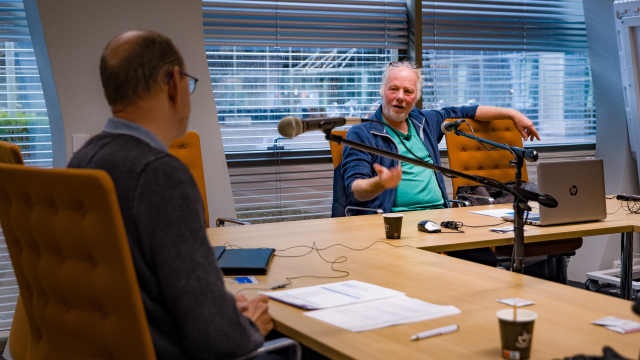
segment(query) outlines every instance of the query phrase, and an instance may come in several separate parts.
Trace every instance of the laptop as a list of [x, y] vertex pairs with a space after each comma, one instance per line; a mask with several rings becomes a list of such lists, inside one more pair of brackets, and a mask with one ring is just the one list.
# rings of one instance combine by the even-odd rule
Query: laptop
[[[604, 179], [603, 162], [600, 158], [591, 160], [580, 160], [540, 163], [537, 168], [538, 180], [538, 192], [551, 195], [558, 201], [558, 208], [539, 207], [539, 213], [529, 213], [528, 218], [525, 213], [526, 224], [543, 226], [550, 225], [602, 220], [607, 218]], [[513, 221], [513, 215], [502, 216], [504, 220]]]

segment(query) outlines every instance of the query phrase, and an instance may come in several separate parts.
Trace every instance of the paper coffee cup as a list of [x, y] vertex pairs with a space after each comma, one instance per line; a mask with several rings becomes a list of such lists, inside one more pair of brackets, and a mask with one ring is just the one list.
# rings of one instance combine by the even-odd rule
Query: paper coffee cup
[[520, 360], [529, 359], [531, 350], [534, 322], [537, 318], [537, 314], [531, 310], [517, 309], [516, 318], [514, 322], [514, 313], [513, 309], [503, 309], [496, 313], [499, 320], [501, 342], [502, 344], [502, 357], [505, 359], [515, 359]]
[[401, 236], [403, 214], [397, 213], [390, 213], [386, 214], [383, 214], [384, 225], [385, 229], [385, 234], [387, 239], [399, 239]]

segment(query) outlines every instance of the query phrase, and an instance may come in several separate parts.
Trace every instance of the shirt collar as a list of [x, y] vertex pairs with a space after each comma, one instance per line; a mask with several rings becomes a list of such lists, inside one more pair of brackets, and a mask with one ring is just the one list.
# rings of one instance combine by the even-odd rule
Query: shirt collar
[[[386, 131], [390, 134], [395, 133], [393, 134], [401, 138], [405, 141], [410, 141], [413, 134], [414, 133], [412, 124], [408, 117], [404, 121], [407, 122], [408, 129], [408, 133], [404, 134], [398, 130], [396, 130], [397, 134], [385, 127], [385, 131]], [[385, 120], [383, 116], [383, 120], [387, 125], [391, 126], [386, 119]]]
[[103, 129], [106, 132], [124, 134], [133, 136], [145, 141], [155, 148], [164, 152], [169, 152], [168, 148], [164, 145], [156, 135], [141, 125], [128, 121], [113, 117], [108, 119]]

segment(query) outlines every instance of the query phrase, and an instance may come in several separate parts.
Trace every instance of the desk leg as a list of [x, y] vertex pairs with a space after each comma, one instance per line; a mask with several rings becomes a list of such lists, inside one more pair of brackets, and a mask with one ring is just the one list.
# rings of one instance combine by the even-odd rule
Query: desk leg
[[631, 299], [632, 287], [632, 279], [633, 257], [633, 232], [621, 233], [621, 261], [620, 284], [621, 298], [629, 300]]

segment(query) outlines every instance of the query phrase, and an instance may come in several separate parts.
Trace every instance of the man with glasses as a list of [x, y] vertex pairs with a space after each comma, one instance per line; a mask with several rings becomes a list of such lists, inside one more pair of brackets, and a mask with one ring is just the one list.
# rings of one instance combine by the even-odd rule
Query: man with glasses
[[[532, 140], [539, 137], [531, 120], [516, 110], [487, 106], [474, 106], [448, 107], [437, 111], [420, 109], [414, 107], [421, 96], [423, 80], [422, 72], [414, 63], [406, 62], [390, 62], [382, 76], [382, 83], [380, 91], [382, 103], [372, 118], [387, 124], [397, 131], [397, 134], [382, 124], [374, 122], [367, 122], [352, 127], [346, 137], [375, 147], [413, 157], [404, 146], [399, 145], [402, 139], [410, 150], [424, 160], [437, 165], [441, 165], [438, 144], [442, 139], [441, 125], [446, 119], [459, 118], [469, 118], [482, 121], [488, 121], [498, 119], [511, 119], [523, 138]], [[393, 212], [435, 209], [449, 206], [443, 174], [407, 163], [400, 164], [395, 160], [371, 154], [345, 146], [341, 166], [342, 177], [337, 172], [334, 178], [334, 202], [332, 212], [332, 216], [344, 216], [344, 208], [349, 205], [382, 210], [386, 213]], [[480, 262], [494, 265], [496, 256], [492, 255]]]
[[89, 140], [71, 159], [68, 167], [106, 170], [114, 182], [157, 359], [189, 359], [236, 358], [247, 354], [263, 345], [265, 335], [274, 327], [268, 311], [268, 298], [263, 295], [248, 300], [242, 295], [235, 297], [225, 290], [223, 278], [206, 235], [203, 201], [196, 183], [187, 167], [179, 160], [168, 153], [168, 148], [173, 141], [185, 135], [190, 115], [190, 95], [195, 89], [197, 79], [187, 74], [183, 58], [168, 37], [149, 31], [129, 31], [115, 38], [106, 47], [101, 58], [100, 71], [104, 92], [113, 114], [107, 121], [102, 132]]

